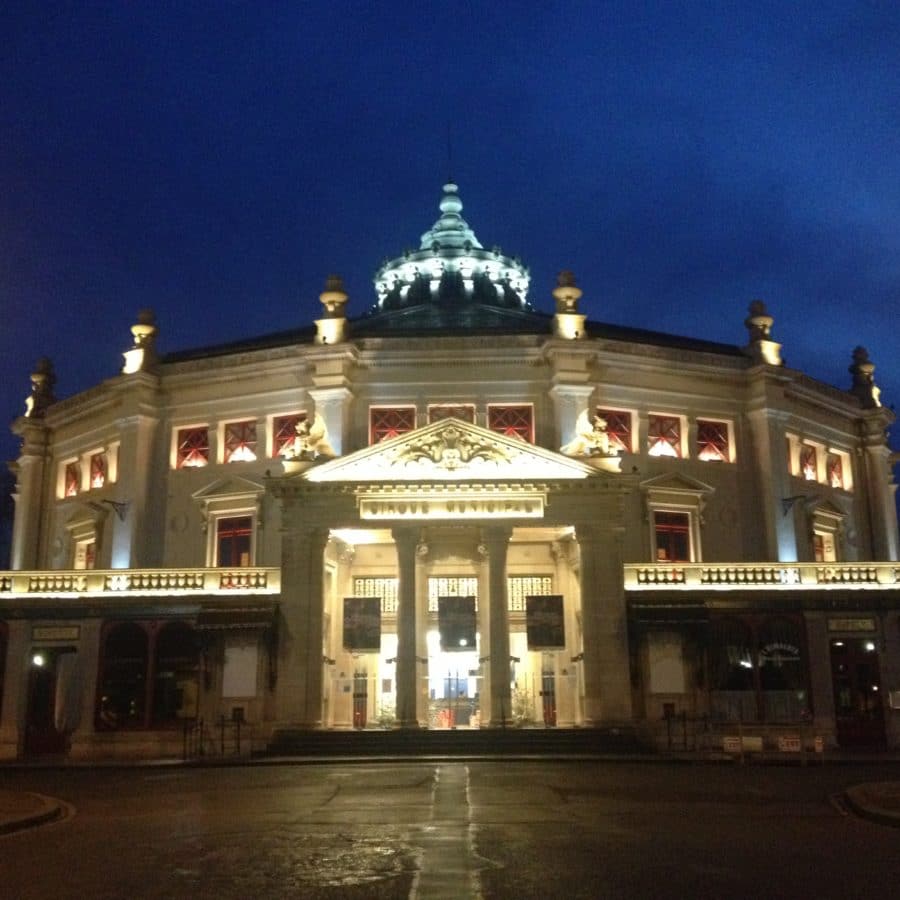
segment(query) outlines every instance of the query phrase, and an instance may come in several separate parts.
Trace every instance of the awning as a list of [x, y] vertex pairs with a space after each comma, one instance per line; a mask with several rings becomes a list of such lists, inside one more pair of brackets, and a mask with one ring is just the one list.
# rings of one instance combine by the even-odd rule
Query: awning
[[271, 604], [263, 606], [241, 607], [205, 607], [200, 610], [197, 617], [196, 628], [201, 631], [234, 630], [268, 630], [274, 626], [277, 607]]

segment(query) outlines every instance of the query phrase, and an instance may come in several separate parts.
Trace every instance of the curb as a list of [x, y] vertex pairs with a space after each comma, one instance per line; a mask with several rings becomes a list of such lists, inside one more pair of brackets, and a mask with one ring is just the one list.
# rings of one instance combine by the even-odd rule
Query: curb
[[45, 795], [27, 792], [26, 796], [37, 798], [43, 807], [39, 812], [18, 816], [10, 816], [0, 821], [0, 835], [11, 834], [25, 829], [39, 826], [62, 818], [65, 808], [61, 801]]
[[860, 817], [879, 824], [897, 828], [900, 828], [900, 812], [895, 811], [872, 805], [871, 803], [864, 801], [861, 797], [866, 789], [873, 786], [864, 784], [847, 788], [843, 793], [843, 797], [847, 805], [854, 813]]

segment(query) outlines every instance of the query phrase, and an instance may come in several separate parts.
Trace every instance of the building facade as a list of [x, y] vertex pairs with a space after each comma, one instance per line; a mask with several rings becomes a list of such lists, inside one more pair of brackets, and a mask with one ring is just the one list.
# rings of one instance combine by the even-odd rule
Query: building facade
[[12, 426], [19, 437], [11, 570], [0, 574], [0, 755], [7, 758], [50, 753], [86, 758], [179, 754], [197, 722], [243, 725], [246, 749], [263, 749], [286, 729], [592, 727], [627, 731], [648, 742], [665, 740], [673, 721], [700, 723], [715, 740], [739, 728], [768, 742], [799, 733], [831, 746], [900, 747], [900, 562], [887, 430], [894, 416], [882, 406], [866, 350], [853, 351], [849, 390], [839, 390], [784, 366], [764, 304], [751, 303], [744, 344], [734, 346], [587, 321], [573, 277], [561, 273], [552, 316], [531, 308], [528, 270], [496, 249], [484, 250], [464, 218], [456, 185], [444, 186], [438, 219], [415, 250], [384, 264], [375, 275], [375, 303], [366, 314], [350, 318], [340, 279], [328, 279], [320, 319], [306, 329], [161, 357], [153, 314], [141, 313], [120, 374], [74, 397], [56, 400], [50, 362], [36, 366], [24, 414]]

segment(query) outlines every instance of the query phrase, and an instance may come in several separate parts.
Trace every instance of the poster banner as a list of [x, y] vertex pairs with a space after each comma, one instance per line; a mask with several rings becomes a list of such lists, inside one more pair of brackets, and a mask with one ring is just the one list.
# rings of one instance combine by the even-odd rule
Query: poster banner
[[379, 652], [381, 640], [381, 600], [377, 597], [345, 597], [343, 613], [343, 649], [353, 652]]
[[441, 650], [446, 652], [459, 651], [471, 651], [476, 649], [476, 614], [474, 597], [438, 597], [438, 619]]
[[565, 627], [562, 595], [537, 595], [535, 596], [526, 596], [526, 620], [528, 650], [560, 649], [565, 647]]

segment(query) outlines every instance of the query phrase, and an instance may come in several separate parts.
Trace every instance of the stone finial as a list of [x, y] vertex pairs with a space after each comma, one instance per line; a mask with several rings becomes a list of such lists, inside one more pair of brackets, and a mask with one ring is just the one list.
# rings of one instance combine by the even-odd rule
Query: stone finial
[[568, 270], [562, 270], [557, 277], [557, 286], [552, 292], [556, 302], [556, 312], [574, 314], [578, 312], [578, 301], [583, 293], [577, 286], [574, 274]]
[[773, 317], [768, 314], [765, 303], [758, 299], [752, 301], [749, 305], [749, 314], [744, 323], [748, 330], [749, 342], [743, 350], [757, 362], [778, 366], [784, 365], [780, 352], [782, 346], [771, 339], [771, 329], [774, 322]]
[[862, 407], [868, 409], [881, 407], [880, 396], [881, 391], [874, 382], [875, 365], [871, 362], [867, 349], [858, 345], [853, 351], [852, 362], [848, 369], [852, 377], [851, 393], [859, 399]]
[[157, 361], [155, 346], [156, 337], [158, 332], [154, 311], [150, 309], [144, 309], [139, 311], [136, 324], [132, 325], [130, 329], [133, 337], [133, 346], [123, 353], [124, 363], [122, 371], [125, 375], [152, 369]]
[[325, 290], [320, 294], [320, 300], [323, 306], [323, 318], [316, 320], [317, 333], [316, 342], [322, 344], [333, 344], [343, 342], [346, 338], [346, 307], [348, 296], [344, 289], [342, 279], [337, 275], [329, 275], [326, 280]]
[[56, 401], [53, 391], [56, 381], [52, 363], [48, 357], [42, 357], [38, 361], [34, 372], [30, 375], [31, 391], [25, 402], [25, 416], [32, 418], [44, 418], [46, 409]]
[[570, 271], [564, 270], [557, 275], [557, 286], [552, 292], [556, 302], [556, 309], [554, 319], [554, 332], [557, 337], [569, 340], [575, 340], [584, 339], [586, 316], [578, 312], [578, 302], [583, 292], [577, 287], [574, 274]]

